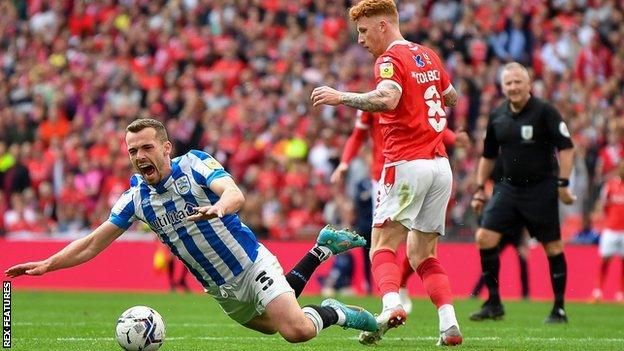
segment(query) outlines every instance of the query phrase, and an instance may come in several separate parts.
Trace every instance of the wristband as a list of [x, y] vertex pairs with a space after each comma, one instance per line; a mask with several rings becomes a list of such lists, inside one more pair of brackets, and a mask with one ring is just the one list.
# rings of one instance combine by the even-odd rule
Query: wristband
[[558, 187], [568, 187], [570, 183], [568, 178], [558, 178], [558, 183], [557, 181]]

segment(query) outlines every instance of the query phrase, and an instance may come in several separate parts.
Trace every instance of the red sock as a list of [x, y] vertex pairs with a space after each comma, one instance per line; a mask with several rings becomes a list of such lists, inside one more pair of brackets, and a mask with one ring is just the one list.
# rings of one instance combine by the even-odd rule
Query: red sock
[[414, 269], [412, 267], [407, 256], [403, 259], [402, 266], [402, 270], [400, 283], [400, 287], [402, 288], [406, 287], [409, 277], [414, 273]]
[[399, 268], [396, 261], [396, 253], [389, 249], [376, 250], [373, 255], [371, 264], [373, 276], [382, 295], [391, 292], [398, 292], [399, 288], [399, 283], [400, 277], [399, 272]]
[[429, 295], [431, 300], [436, 307], [439, 308], [443, 305], [448, 304], [452, 304], [452, 295], [450, 287], [450, 283], [447, 274], [439, 261], [435, 258], [428, 258], [417, 267], [417, 273], [421, 278], [426, 291]]

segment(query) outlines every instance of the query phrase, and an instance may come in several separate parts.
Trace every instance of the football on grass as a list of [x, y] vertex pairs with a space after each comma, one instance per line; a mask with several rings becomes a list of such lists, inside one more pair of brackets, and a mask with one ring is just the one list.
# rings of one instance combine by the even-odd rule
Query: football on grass
[[165, 335], [165, 326], [162, 318], [160, 314], [152, 308], [144, 306], [134, 306], [123, 312], [117, 321], [116, 330], [116, 338], [122, 348], [129, 351], [151, 351], [158, 350], [164, 341]]

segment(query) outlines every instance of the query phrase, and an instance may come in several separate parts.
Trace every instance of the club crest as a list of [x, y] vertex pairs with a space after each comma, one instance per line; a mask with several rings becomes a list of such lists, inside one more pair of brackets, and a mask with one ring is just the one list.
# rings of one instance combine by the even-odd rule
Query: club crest
[[177, 193], [181, 195], [189, 193], [191, 189], [191, 185], [189, 180], [187, 176], [185, 174], [184, 176], [177, 179], [176, 179], [174, 183]]
[[521, 136], [523, 140], [531, 140], [533, 137], [533, 126], [528, 125], [527, 127], [526, 125], [521, 127]]

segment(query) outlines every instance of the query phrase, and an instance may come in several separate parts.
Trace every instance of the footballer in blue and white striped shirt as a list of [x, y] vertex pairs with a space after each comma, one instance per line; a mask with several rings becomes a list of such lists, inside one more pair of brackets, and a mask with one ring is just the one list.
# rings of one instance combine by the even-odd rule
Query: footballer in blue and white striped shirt
[[230, 317], [242, 325], [264, 333], [280, 333], [288, 342], [303, 342], [315, 337], [320, 330], [333, 324], [368, 331], [377, 331], [377, 322], [369, 312], [358, 307], [348, 306], [331, 299], [323, 301], [321, 305], [309, 305], [301, 308], [296, 300], [315, 269], [332, 254], [339, 254], [353, 247], [366, 245], [364, 239], [353, 232], [326, 227], [321, 230], [316, 244], [285, 277], [277, 258], [257, 241], [252, 231], [240, 221], [237, 212], [244, 203], [244, 196], [232, 178], [214, 158], [203, 152], [194, 150], [174, 159], [170, 158], [172, 147], [163, 124], [153, 119], [137, 119], [126, 128], [126, 143], [131, 162], [138, 172], [131, 177], [129, 189], [121, 195], [112, 210], [109, 219], [88, 235], [71, 243], [66, 247], [46, 260], [21, 264], [9, 268], [5, 273], [12, 278], [21, 275], [40, 275], [50, 271], [75, 266], [93, 258], [124, 232], [136, 219], [146, 223], [169, 248], [174, 255], [184, 263], [208, 293], [214, 297]]

